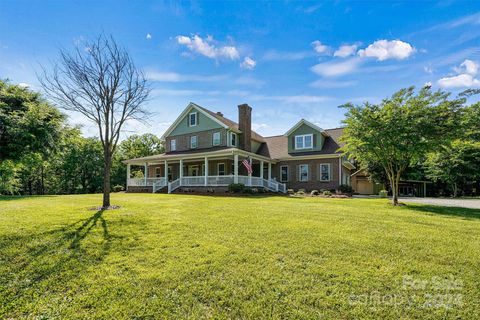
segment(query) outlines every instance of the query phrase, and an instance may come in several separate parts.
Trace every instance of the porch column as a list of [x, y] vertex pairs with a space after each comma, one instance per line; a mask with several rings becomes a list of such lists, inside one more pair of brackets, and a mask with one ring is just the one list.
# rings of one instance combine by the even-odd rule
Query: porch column
[[263, 179], [264, 175], [263, 170], [264, 172], [264, 162], [262, 159], [260, 162], [260, 178]]
[[205, 157], [204, 160], [205, 165], [204, 176], [205, 182], [204, 180], [204, 185], [207, 186], [208, 186], [208, 177], [209, 173], [208, 162], [208, 157]]
[[183, 176], [183, 161], [184, 160], [180, 159], [179, 164], [179, 175], [180, 181], [182, 180]]
[[127, 164], [127, 182], [126, 186], [128, 187], [130, 178], [131, 178], [131, 164]]
[[424, 193], [423, 197], [427, 197], [427, 184], [428, 183], [424, 182]]
[[268, 180], [271, 180], [271, 162], [269, 162], [268, 165]]
[[[252, 175], [250, 172], [248, 175], [248, 185], [251, 186], [252, 186], [252, 178], [251, 180]], [[253, 160], [250, 156], [250, 165], [252, 168], [253, 171]]]
[[147, 186], [148, 169], [148, 163], [145, 163], [144, 168], [144, 186]]
[[237, 184], [238, 182], [238, 156], [236, 153], [234, 156], [234, 183]]
[[164, 175], [166, 183], [168, 184], [168, 163], [166, 159], [164, 162]]

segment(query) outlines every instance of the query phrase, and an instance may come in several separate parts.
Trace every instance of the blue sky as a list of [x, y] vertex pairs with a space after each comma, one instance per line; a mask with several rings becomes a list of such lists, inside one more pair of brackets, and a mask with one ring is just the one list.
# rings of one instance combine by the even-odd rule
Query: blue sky
[[[248, 103], [253, 107], [253, 127], [263, 135], [283, 134], [302, 117], [324, 128], [340, 126], [344, 111], [337, 106], [347, 102], [360, 103], [364, 101], [377, 102], [403, 87], [431, 83], [434, 88], [442, 88], [455, 93], [470, 87], [480, 87], [480, 2], [437, 1], [331, 2], [241, 2], [99, 1], [4, 1], [0, 5], [0, 78], [9, 78], [14, 83], [26, 83], [34, 89], [38, 88], [35, 72], [41, 63], [47, 66], [58, 57], [58, 48], [71, 48], [102, 32], [110, 34], [129, 50], [137, 66], [143, 69], [151, 81], [153, 90], [148, 108], [155, 113], [148, 126], [130, 122], [124, 134], [151, 132], [161, 135], [191, 100], [214, 111], [220, 111], [233, 120], [237, 120], [237, 104]], [[71, 122], [83, 124], [85, 135], [95, 135], [95, 130], [80, 115], [71, 114]]]

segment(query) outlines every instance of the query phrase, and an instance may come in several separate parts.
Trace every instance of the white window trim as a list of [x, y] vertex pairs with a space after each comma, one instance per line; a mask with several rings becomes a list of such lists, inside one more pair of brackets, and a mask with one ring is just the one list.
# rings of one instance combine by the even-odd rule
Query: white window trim
[[[218, 130], [218, 132], [214, 132], [212, 136], [212, 145], [215, 146], [221, 145], [221, 134]], [[215, 143], [215, 135], [218, 134], [218, 143]]]
[[[319, 166], [319, 181], [327, 182], [332, 180], [331, 164], [329, 163], [320, 163]], [[328, 166], [328, 173], [329, 179], [327, 180], [322, 179], [322, 166]]]
[[171, 141], [170, 139], [170, 151], [176, 151], [176, 139], [172, 139]]
[[[284, 165], [280, 166], [280, 181], [283, 182], [288, 182], [289, 180], [289, 166], [287, 165]], [[286, 180], [282, 179], [283, 175], [282, 174], [282, 169], [285, 168], [287, 169]]]
[[[197, 126], [198, 122], [198, 113], [196, 112], [191, 112], [190, 114], [189, 112], [188, 118], [188, 122], [190, 127], [192, 127]], [[192, 124], [191, 121], [191, 115], [194, 115], [195, 117], [195, 124]]]
[[[229, 141], [229, 146], [237, 147], [238, 141], [238, 135], [236, 133], [232, 132], [230, 132]], [[232, 144], [232, 136], [235, 136], [235, 144]]]
[[226, 175], [226, 164], [224, 163], [217, 163], [217, 175], [220, 176], [220, 165], [223, 165], [224, 166], [223, 175]]
[[[296, 150], [311, 149], [313, 148], [313, 134], [307, 134], [303, 135], [296, 135], [295, 138], [295, 148]], [[307, 147], [305, 145], [305, 139], [308, 135], [311, 139], [311, 146]], [[301, 147], [301, 148], [297, 146], [297, 138], [302, 138], [303, 143], [303, 147]]]
[[[299, 171], [298, 169], [298, 180], [301, 182], [308, 182], [310, 177], [309, 172], [309, 165], [307, 164], [300, 164], [298, 167]], [[302, 171], [301, 167], [303, 166], [306, 166], [307, 170], [307, 178], [306, 180], [302, 180]]]
[[[194, 135], [195, 136], [191, 136], [190, 139], [190, 148], [193, 149], [194, 149], [198, 147], [198, 136]], [[195, 146], [193, 146], [193, 138], [195, 141]]]

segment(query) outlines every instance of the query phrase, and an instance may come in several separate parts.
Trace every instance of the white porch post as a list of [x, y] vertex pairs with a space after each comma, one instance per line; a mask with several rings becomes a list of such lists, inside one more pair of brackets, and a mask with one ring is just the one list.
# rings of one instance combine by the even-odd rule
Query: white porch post
[[147, 186], [148, 169], [148, 163], [145, 163], [144, 168], [144, 186]]
[[168, 163], [166, 159], [164, 162], [164, 175], [166, 183], [168, 184]]
[[260, 178], [263, 179], [264, 175], [263, 170], [264, 172], [264, 162], [262, 159], [260, 162]]
[[204, 185], [207, 186], [208, 186], [208, 177], [209, 173], [208, 162], [208, 157], [205, 157], [204, 160], [205, 165], [204, 176], [205, 182], [204, 180]]
[[180, 184], [182, 184], [182, 181], [181, 183], [183, 176], [183, 161], [184, 160], [180, 159], [179, 164], [179, 172]]
[[131, 177], [131, 164], [127, 164], [127, 182], [126, 186], [128, 187], [129, 185], [129, 181]]
[[238, 156], [236, 153], [234, 156], [234, 183], [237, 184], [238, 182]]
[[424, 197], [427, 197], [427, 185], [425, 181], [424, 184]]
[[271, 180], [271, 162], [269, 162], [268, 165], [268, 180]]

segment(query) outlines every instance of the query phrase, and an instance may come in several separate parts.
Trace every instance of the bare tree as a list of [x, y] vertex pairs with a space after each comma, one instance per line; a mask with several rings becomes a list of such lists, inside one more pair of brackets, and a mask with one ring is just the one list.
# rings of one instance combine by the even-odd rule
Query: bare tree
[[81, 113], [98, 127], [100, 139], [103, 145], [104, 163], [103, 208], [107, 209], [110, 205], [110, 174], [113, 156], [119, 140], [122, 127], [129, 120], [145, 121], [149, 114], [143, 107], [148, 97], [150, 91], [145, 77], [141, 71], [136, 68], [130, 56], [126, 50], [117, 44], [113, 38], [102, 34], [92, 41], [86, 44], [84, 48], [78, 46], [72, 53], [61, 49], [59, 62], [54, 65], [53, 69], [49, 74], [44, 68], [39, 80], [50, 99], [62, 109]]

